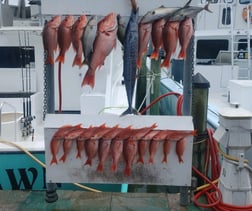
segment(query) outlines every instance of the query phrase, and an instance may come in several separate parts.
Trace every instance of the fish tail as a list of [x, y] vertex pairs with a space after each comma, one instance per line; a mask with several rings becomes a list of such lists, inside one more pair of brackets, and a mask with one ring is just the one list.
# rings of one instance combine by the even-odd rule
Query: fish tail
[[80, 68], [81, 68], [83, 64], [82, 61], [81, 57], [80, 57], [77, 55], [76, 55], [73, 61], [72, 66], [73, 68], [75, 65], [78, 66]]
[[186, 58], [186, 54], [184, 50], [181, 49], [180, 54], [179, 52], [178, 58], [184, 58], [182, 59]]
[[144, 161], [142, 156], [140, 156], [137, 161], [137, 163], [141, 163], [144, 164]]
[[154, 164], [154, 160], [153, 157], [150, 157], [149, 160], [149, 164]]
[[60, 158], [60, 162], [61, 161], [64, 163], [66, 159], [66, 155], [65, 154]]
[[94, 88], [94, 82], [95, 84], [94, 79], [95, 79], [93, 74], [90, 74], [88, 71], [85, 75], [84, 80], [83, 78], [82, 85], [80, 86], [84, 87], [82, 86], [88, 85], [92, 88]]
[[98, 172], [102, 172], [103, 170], [103, 164], [100, 162], [97, 167], [96, 171]]
[[46, 62], [45, 60], [45, 64], [49, 64], [53, 65], [54, 63], [54, 59], [51, 57], [47, 57]]
[[59, 54], [56, 60], [56, 62], [59, 62], [64, 63], [64, 55]]
[[81, 153], [79, 151], [76, 156], [76, 158], [82, 159], [81, 158]]
[[88, 158], [85, 163], [84, 165], [88, 165], [92, 166], [92, 160], [89, 158]]
[[126, 176], [130, 176], [131, 172], [131, 168], [128, 166], [127, 166], [124, 171], [124, 175]]
[[178, 156], [178, 159], [179, 163], [184, 163], [182, 156]]
[[113, 163], [111, 166], [111, 171], [116, 172], [117, 171], [117, 167], [116, 163]]
[[57, 156], [53, 156], [52, 161], [51, 159], [50, 165], [54, 164], [53, 163], [57, 164], [58, 163], [56, 157]]
[[139, 70], [142, 66], [142, 58], [140, 57], [138, 57], [137, 62], [137, 67]]
[[167, 163], [167, 157], [165, 155], [162, 161], [162, 163]]
[[160, 66], [160, 67], [164, 67], [169, 68], [170, 66], [170, 59], [165, 59]]
[[152, 52], [152, 54], [150, 56], [151, 59], [153, 59], [157, 60], [158, 58], [158, 53], [159, 52], [156, 51]]

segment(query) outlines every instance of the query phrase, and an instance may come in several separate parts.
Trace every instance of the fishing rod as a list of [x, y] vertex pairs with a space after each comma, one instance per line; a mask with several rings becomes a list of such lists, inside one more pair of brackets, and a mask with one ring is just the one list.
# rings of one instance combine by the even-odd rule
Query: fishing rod
[[[21, 81], [22, 86], [22, 90], [23, 94], [25, 92], [24, 77], [23, 62], [22, 48], [21, 43], [21, 38], [19, 30], [18, 32], [19, 48], [20, 63], [21, 71], [22, 83]], [[26, 116], [26, 109], [25, 98], [23, 95], [23, 118], [27, 117]]]

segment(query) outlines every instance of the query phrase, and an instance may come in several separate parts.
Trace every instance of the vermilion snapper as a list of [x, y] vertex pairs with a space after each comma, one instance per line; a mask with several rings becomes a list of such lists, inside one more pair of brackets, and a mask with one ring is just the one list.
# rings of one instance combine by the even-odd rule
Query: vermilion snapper
[[60, 161], [65, 162], [66, 158], [70, 151], [73, 143], [73, 139], [74, 140], [83, 132], [83, 128], [81, 128], [81, 125], [79, 125], [75, 127], [65, 135], [63, 143], [63, 151], [64, 153], [60, 159]]
[[163, 18], [160, 19], [153, 22], [152, 27], [151, 36], [154, 49], [151, 55], [150, 56], [151, 59], [155, 59], [157, 60], [159, 55], [159, 51], [163, 46], [163, 38], [162, 33], [165, 23], [165, 19]]
[[182, 58], [185, 59], [186, 57], [186, 51], [190, 42], [192, 35], [193, 37], [194, 32], [192, 20], [192, 19], [188, 17], [180, 23], [179, 28], [179, 41], [181, 48], [180, 52], [178, 56], [178, 58]]
[[130, 138], [125, 141], [124, 140], [123, 152], [126, 165], [125, 167], [124, 174], [124, 175], [129, 176], [130, 176], [131, 172], [131, 168], [134, 161], [135, 155], [136, 157], [137, 151], [138, 141], [131, 138], [130, 136]]
[[58, 43], [60, 51], [58, 56], [56, 60], [56, 62], [58, 61], [64, 63], [65, 59], [65, 54], [66, 52], [69, 48], [71, 44], [71, 32], [72, 26], [74, 22], [74, 19], [72, 15], [69, 15], [65, 17], [65, 18], [61, 23], [58, 30]]
[[185, 150], [186, 144], [186, 139], [183, 138], [181, 139], [180, 140], [176, 142], [176, 152], [178, 159], [179, 163], [183, 163], [184, 162], [183, 159], [183, 155]]
[[163, 44], [165, 52], [165, 56], [164, 60], [161, 65], [161, 67], [165, 67], [168, 68], [170, 67], [170, 63], [171, 57], [175, 52], [177, 47], [178, 37], [179, 22], [173, 21], [175, 22], [167, 21], [164, 27], [163, 32]]
[[58, 43], [58, 28], [60, 24], [61, 20], [61, 17], [58, 15], [54, 17], [51, 20], [46, 23], [43, 29], [42, 33], [44, 52], [45, 50], [46, 54], [45, 64], [49, 64], [53, 65], [54, 63], [54, 53], [57, 49]]
[[96, 37], [93, 46], [93, 52], [91, 55], [90, 61], [88, 65], [88, 69], [86, 73], [82, 82], [82, 86], [88, 85], [92, 88], [94, 88], [95, 82], [95, 73], [96, 69], [101, 67], [104, 63], [105, 59], [116, 46], [117, 36], [117, 26], [118, 28], [116, 14], [114, 13], [110, 13], [103, 19], [98, 23], [98, 29]]
[[73, 66], [77, 65], [80, 69], [81, 68], [83, 64], [82, 63], [83, 48], [81, 39], [83, 35], [84, 29], [86, 27], [87, 23], [87, 19], [86, 15], [81, 15], [74, 23], [72, 27], [72, 34], [71, 36], [72, 40], [72, 44], [73, 48], [76, 53], [76, 54], [73, 61], [72, 66]]
[[142, 66], [142, 57], [146, 54], [151, 37], [152, 25], [152, 23], [139, 23], [138, 26], [139, 38], [138, 55], [137, 64], [137, 68], [139, 68], [139, 70]]

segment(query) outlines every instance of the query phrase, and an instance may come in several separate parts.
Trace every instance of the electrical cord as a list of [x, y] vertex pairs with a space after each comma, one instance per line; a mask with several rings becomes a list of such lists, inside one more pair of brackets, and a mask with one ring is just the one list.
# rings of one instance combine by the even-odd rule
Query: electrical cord
[[[11, 146], [15, 147], [19, 149], [25, 153], [36, 162], [44, 168], [46, 168], [46, 165], [38, 159], [33, 155], [26, 149], [19, 145], [14, 142], [12, 142], [0, 139], [0, 143]], [[76, 186], [89, 191], [96, 192], [102, 192], [102, 191], [95, 189], [82, 185], [78, 183], [72, 183]]]

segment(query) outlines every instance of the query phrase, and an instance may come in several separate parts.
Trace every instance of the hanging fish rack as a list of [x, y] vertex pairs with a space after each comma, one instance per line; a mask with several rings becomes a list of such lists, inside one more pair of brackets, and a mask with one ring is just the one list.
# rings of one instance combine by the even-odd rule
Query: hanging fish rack
[[[88, 115], [50, 114], [46, 116], [45, 127], [45, 136], [46, 164], [47, 168], [46, 173], [47, 182], [61, 182], [66, 183], [70, 182], [93, 183], [113, 183], [146, 184], [169, 185], [181, 185], [190, 186], [191, 180], [192, 144], [192, 138], [194, 134], [192, 119], [190, 116], [150, 116], [128, 115], [121, 117], [117, 115], [108, 114], [100, 115]], [[147, 149], [143, 157], [144, 163], [137, 162], [138, 152], [133, 158], [133, 162], [131, 166], [131, 171], [127, 172], [125, 169], [126, 164], [124, 155], [127, 151], [125, 145], [123, 148], [116, 170], [111, 169], [112, 155], [110, 150], [104, 163], [104, 168], [99, 169], [98, 165], [101, 154], [99, 156], [98, 149], [102, 141], [102, 136], [106, 137], [106, 132], [100, 137], [99, 135], [106, 130], [111, 132], [114, 130], [125, 130], [127, 134], [122, 135], [124, 144], [128, 141], [130, 134], [134, 134], [135, 129], [149, 128], [149, 132], [154, 131], [161, 131], [167, 133], [174, 131], [177, 136], [169, 136], [172, 140], [167, 162], [163, 162], [163, 149], [164, 140], [159, 140], [157, 151], [154, 156], [153, 163], [149, 162], [150, 158], [149, 151], [151, 147], [151, 140], [148, 140]], [[87, 161], [88, 155], [88, 149], [82, 150], [76, 158], [78, 152], [77, 147], [77, 137], [71, 140], [65, 141], [66, 139], [61, 137], [60, 139], [55, 138], [60, 130], [62, 131], [62, 127], [81, 128], [86, 131], [84, 135], [89, 133], [94, 128], [98, 127], [93, 137], [99, 136], [97, 140], [92, 139], [98, 148], [96, 148], [95, 157], [93, 157], [91, 164]], [[185, 149], [182, 156], [184, 161], [179, 160], [176, 151], [176, 142], [182, 138], [185, 140]], [[58, 150], [53, 152], [52, 148], [59, 143]], [[70, 134], [65, 133], [63, 137], [70, 138]], [[139, 140], [136, 140], [139, 150]], [[132, 139], [136, 136], [132, 135]], [[69, 126], [74, 125], [75, 127]]]

